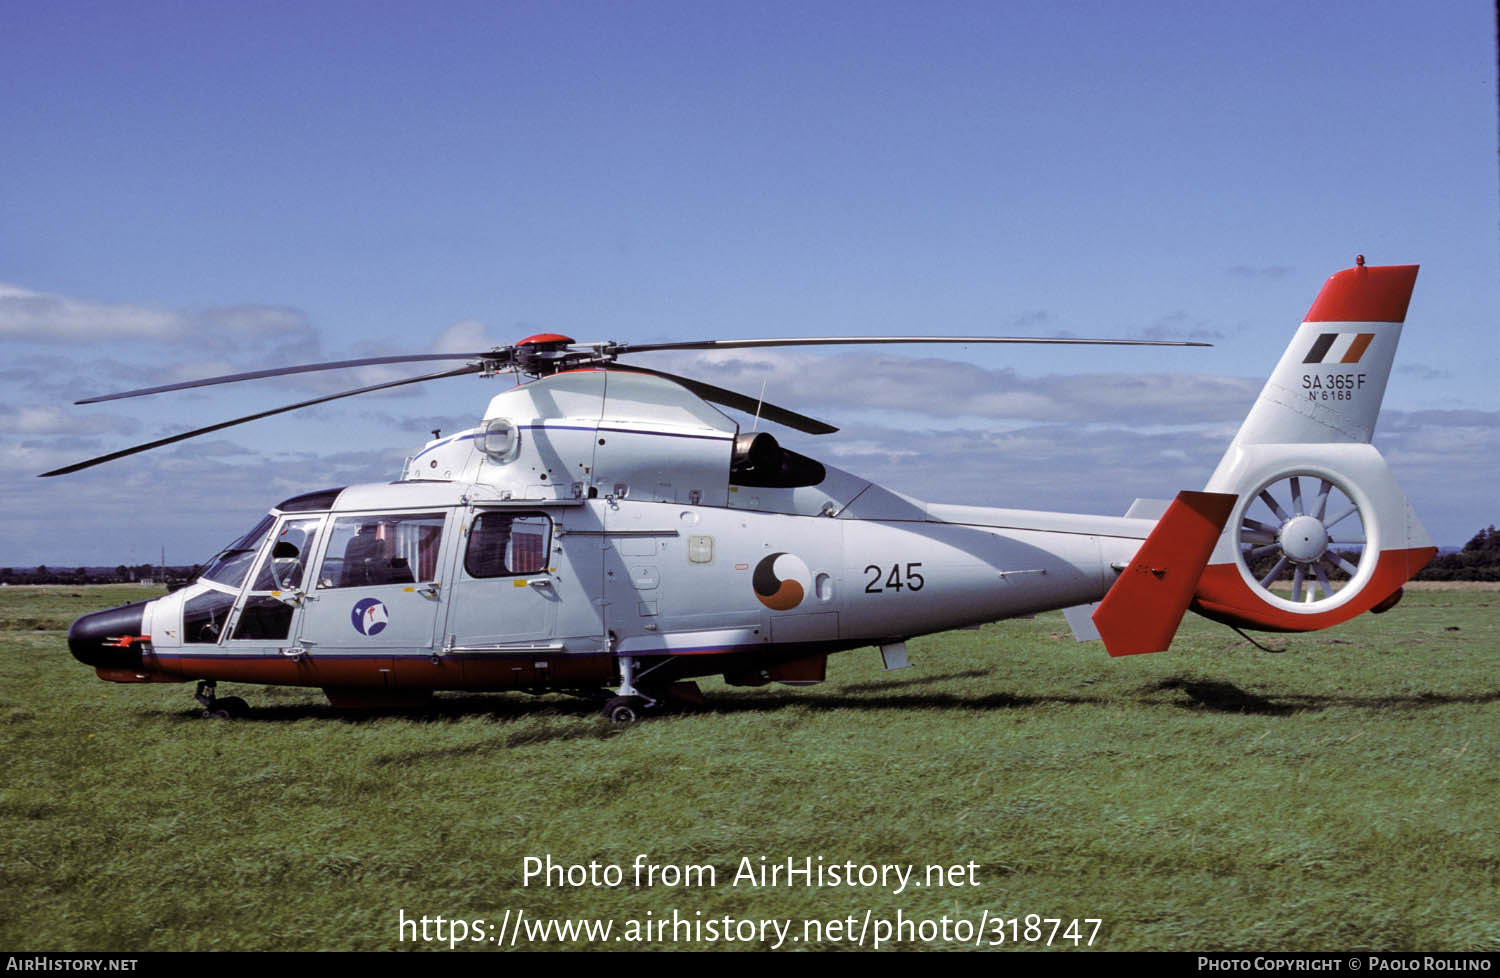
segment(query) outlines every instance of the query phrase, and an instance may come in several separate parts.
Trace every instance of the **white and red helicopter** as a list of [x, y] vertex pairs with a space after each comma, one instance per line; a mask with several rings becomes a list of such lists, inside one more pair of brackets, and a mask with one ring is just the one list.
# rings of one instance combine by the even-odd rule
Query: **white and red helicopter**
[[108, 395], [81, 403], [310, 370], [447, 358], [471, 361], [454, 369], [322, 397], [148, 443], [47, 473], [57, 475], [265, 416], [360, 393], [445, 377], [515, 371], [537, 378], [494, 396], [477, 427], [424, 444], [394, 482], [315, 491], [286, 500], [212, 560], [196, 582], [166, 596], [82, 616], [68, 632], [72, 654], [113, 682], [197, 682], [205, 715], [230, 716], [248, 708], [240, 697], [217, 697], [217, 681], [320, 687], [336, 707], [419, 705], [435, 690], [567, 691], [599, 696], [614, 721], [631, 721], [669, 698], [695, 698], [693, 678], [721, 674], [732, 684], [819, 683], [831, 652], [878, 645], [888, 669], [905, 666], [907, 638], [1062, 608], [1078, 639], [1101, 638], [1112, 656], [1165, 650], [1187, 609], [1237, 628], [1297, 632], [1325, 628], [1391, 606], [1436, 550], [1371, 439], [1418, 266], [1365, 266], [1364, 259], [1329, 278], [1203, 491], [1183, 491], [1169, 501], [1136, 500], [1124, 516], [1078, 515], [923, 502], [783, 447], [767, 432], [744, 433], [710, 401], [812, 434], [837, 430], [806, 416], [695, 380], [617, 361], [625, 353], [854, 343], [1135, 342], [976, 337], [879, 337], [584, 344], [550, 333], [482, 353], [377, 358], [267, 370]]

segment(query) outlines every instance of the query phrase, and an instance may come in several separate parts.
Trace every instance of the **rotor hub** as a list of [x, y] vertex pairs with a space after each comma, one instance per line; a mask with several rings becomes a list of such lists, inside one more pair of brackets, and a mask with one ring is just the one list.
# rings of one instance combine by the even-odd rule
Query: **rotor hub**
[[1279, 531], [1278, 540], [1284, 554], [1293, 561], [1300, 564], [1310, 564], [1320, 560], [1327, 551], [1329, 542], [1328, 534], [1321, 520], [1312, 515], [1299, 515], [1285, 522]]
[[516, 347], [527, 346], [533, 346], [542, 349], [554, 350], [563, 348], [575, 342], [571, 337], [555, 333], [541, 333], [524, 338], [516, 343]]
[[571, 337], [554, 333], [543, 333], [533, 335], [519, 341], [512, 349], [512, 363], [524, 374], [538, 377], [551, 375], [574, 366], [590, 355], [568, 349], [575, 342]]

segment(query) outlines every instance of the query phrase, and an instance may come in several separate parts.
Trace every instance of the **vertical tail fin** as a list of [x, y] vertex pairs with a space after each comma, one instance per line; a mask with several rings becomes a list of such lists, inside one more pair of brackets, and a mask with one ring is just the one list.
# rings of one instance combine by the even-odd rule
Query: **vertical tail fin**
[[1203, 614], [1240, 626], [1288, 632], [1326, 628], [1388, 603], [1436, 551], [1381, 455], [1370, 443], [1418, 270], [1416, 265], [1369, 267], [1357, 264], [1329, 278], [1206, 487], [1208, 491], [1240, 496], [1200, 579], [1193, 606]]
[[1361, 264], [1330, 276], [1271, 376], [1236, 438], [1238, 444], [1369, 443], [1380, 408], [1418, 270], [1416, 265], [1369, 267]]

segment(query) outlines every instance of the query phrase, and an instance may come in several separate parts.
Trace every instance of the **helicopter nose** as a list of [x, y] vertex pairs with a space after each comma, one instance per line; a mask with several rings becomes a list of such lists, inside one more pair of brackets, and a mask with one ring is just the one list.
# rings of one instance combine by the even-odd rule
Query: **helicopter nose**
[[120, 638], [140, 636], [143, 627], [144, 609], [148, 601], [142, 601], [84, 615], [73, 623], [68, 632], [68, 645], [74, 657], [84, 663], [95, 667], [132, 669], [142, 667], [140, 645], [133, 642], [121, 645]]

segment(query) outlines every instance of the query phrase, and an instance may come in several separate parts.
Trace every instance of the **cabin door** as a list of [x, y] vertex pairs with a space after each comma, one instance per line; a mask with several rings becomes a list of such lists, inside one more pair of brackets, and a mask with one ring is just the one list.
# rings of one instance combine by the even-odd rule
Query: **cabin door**
[[443, 542], [448, 532], [449, 511], [337, 515], [332, 521], [314, 589], [309, 587], [300, 638], [311, 649], [431, 649], [434, 643], [438, 614], [443, 601]]

